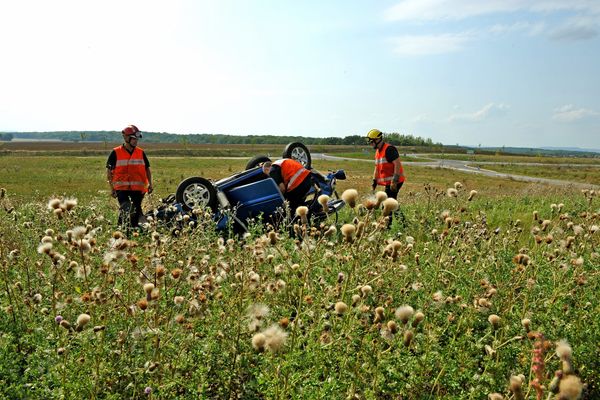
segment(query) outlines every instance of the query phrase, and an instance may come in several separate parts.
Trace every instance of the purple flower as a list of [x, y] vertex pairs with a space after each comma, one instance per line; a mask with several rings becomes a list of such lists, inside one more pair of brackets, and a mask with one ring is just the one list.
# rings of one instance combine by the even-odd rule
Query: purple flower
[[148, 386], [144, 389], [145, 394], [150, 394], [152, 392], [152, 388]]
[[60, 315], [57, 315], [55, 318], [55, 322], [58, 324], [60, 324], [63, 319], [64, 318]]

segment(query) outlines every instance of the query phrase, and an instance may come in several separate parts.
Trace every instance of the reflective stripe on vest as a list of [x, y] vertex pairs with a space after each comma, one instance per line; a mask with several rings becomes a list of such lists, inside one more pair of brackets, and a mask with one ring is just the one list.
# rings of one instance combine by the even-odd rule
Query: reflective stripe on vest
[[[375, 159], [376, 169], [376, 176], [377, 184], [385, 186], [390, 184], [393, 179], [394, 170], [394, 166], [393, 162], [388, 162], [385, 157], [386, 149], [390, 146], [388, 143], [384, 143], [382, 147], [376, 151]], [[400, 164], [398, 183], [405, 181], [402, 164]]]
[[148, 182], [142, 148], [136, 147], [131, 154], [121, 145], [113, 149], [116, 153], [117, 159], [114, 170], [112, 172], [112, 182], [115, 190], [130, 190], [147, 192], [147, 186]]
[[283, 182], [286, 187], [286, 191], [291, 191], [300, 185], [304, 180], [310, 173], [310, 171], [303, 167], [300, 163], [295, 160], [291, 159], [281, 159], [274, 162], [273, 164], [280, 166], [282, 173]]

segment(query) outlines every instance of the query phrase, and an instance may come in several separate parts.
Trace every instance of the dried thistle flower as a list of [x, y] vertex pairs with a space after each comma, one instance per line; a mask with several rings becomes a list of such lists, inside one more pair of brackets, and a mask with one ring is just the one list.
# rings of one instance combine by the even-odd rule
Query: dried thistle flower
[[396, 318], [398, 319], [405, 325], [407, 324], [409, 319], [413, 316], [414, 312], [414, 308], [409, 305], [404, 305], [396, 309], [395, 314]]
[[358, 197], [358, 193], [356, 189], [346, 189], [342, 194], [342, 198], [347, 205], [351, 208], [355, 208]]
[[352, 243], [353, 241], [356, 230], [356, 227], [352, 224], [345, 224], [341, 227], [341, 231], [345, 239], [348, 243]]
[[576, 400], [580, 398], [583, 390], [583, 385], [579, 377], [573, 375], [569, 375], [561, 379], [559, 386], [559, 392], [557, 398], [561, 400]]
[[376, 201], [375, 208], [378, 208], [388, 197], [386, 193], [382, 191], [379, 191], [375, 193], [375, 199]]
[[494, 329], [496, 329], [499, 327], [501, 320], [501, 319], [498, 315], [494, 314], [491, 314], [488, 318], [489, 323], [491, 324]]
[[321, 206], [324, 212], [328, 212], [329, 208], [328, 207], [328, 202], [330, 201], [330, 197], [327, 195], [326, 195], [323, 194], [318, 197], [318, 202]]
[[296, 215], [300, 218], [303, 225], [307, 225], [308, 223], [308, 216], [307, 218], [308, 212], [308, 207], [304, 206], [301, 206], [296, 209]]
[[83, 327], [90, 322], [91, 319], [90, 315], [83, 313], [84, 314], [80, 314], [77, 319], [77, 326], [79, 327]]
[[393, 212], [397, 210], [398, 210], [399, 206], [398, 202], [396, 199], [392, 198], [387, 198], [387, 199], [383, 201], [383, 216], [388, 216]]
[[476, 196], [478, 192], [475, 190], [471, 190], [468, 197], [468, 201], [472, 201], [472, 199]]
[[348, 306], [343, 302], [339, 301], [340, 302], [336, 302], [334, 308], [337, 315], [341, 316], [348, 310]]

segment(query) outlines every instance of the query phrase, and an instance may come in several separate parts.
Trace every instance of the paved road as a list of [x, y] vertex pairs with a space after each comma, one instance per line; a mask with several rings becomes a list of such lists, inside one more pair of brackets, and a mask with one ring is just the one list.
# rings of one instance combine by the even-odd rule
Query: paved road
[[[575, 188], [588, 189], [600, 189], [600, 185], [595, 185], [587, 183], [572, 182], [568, 181], [513, 174], [502, 173], [468, 165], [472, 162], [458, 160], [438, 159], [438, 160], [419, 162], [403, 162], [404, 165], [408, 165], [422, 167], [451, 169], [469, 173], [484, 175], [492, 177], [516, 180], [517, 181], [543, 183], [562, 186], [570, 186]], [[311, 153], [312, 159], [333, 160], [342, 160], [366, 162], [373, 163], [373, 160], [359, 159], [333, 156], [321, 153]], [[486, 162], [485, 164], [502, 164], [521, 165], [550, 165], [554, 167], [559, 166], [581, 166], [581, 164], [542, 164], [528, 163]], [[419, 155], [413, 154], [408, 154], [408, 156], [419, 158]], [[600, 167], [594, 164], [585, 166]], [[482, 162], [477, 162], [477, 164], [484, 164]]]

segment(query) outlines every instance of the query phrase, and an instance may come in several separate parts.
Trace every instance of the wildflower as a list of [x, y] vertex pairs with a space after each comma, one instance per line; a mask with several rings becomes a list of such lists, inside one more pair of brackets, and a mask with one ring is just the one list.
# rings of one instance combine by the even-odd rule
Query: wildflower
[[406, 347], [409, 347], [411, 343], [414, 336], [414, 334], [411, 330], [407, 330], [404, 334], [403, 342]]
[[522, 390], [522, 386], [524, 381], [524, 377], [514, 375], [510, 377], [510, 389], [513, 393], [515, 395], [515, 399], [521, 400], [525, 399], [524, 398]]
[[183, 304], [183, 303], [185, 299], [183, 296], [175, 296], [174, 299], [174, 304], [179, 305]]
[[176, 268], [171, 271], [171, 275], [173, 278], [174, 279], [179, 279], [183, 271], [181, 269], [177, 268]]
[[61, 203], [60, 199], [54, 198], [50, 200], [49, 201], [47, 207], [51, 210], [60, 208]]
[[355, 208], [357, 199], [358, 199], [358, 194], [357, 190], [353, 189], [346, 189], [342, 194], [342, 198], [347, 205], [351, 208]]
[[526, 266], [529, 265], [530, 261], [530, 257], [528, 255], [524, 254], [518, 254], [514, 257], [513, 258], [513, 262], [515, 262], [515, 264], [520, 265]]
[[493, 326], [494, 329], [497, 329], [499, 326], [501, 319], [498, 315], [494, 314], [491, 314], [488, 318], [489, 323]]
[[576, 236], [578, 236], [584, 233], [584, 228], [580, 225], [576, 225], [572, 228], [575, 235]]
[[468, 197], [468, 201], [472, 201], [472, 199], [476, 196], [478, 192], [475, 190], [471, 190]]
[[491, 400], [503, 400], [504, 398], [504, 396], [502, 394], [498, 393], [490, 393], [492, 394], [488, 394], [488, 399]]
[[537, 210], [535, 211], [533, 211], [533, 219], [534, 221], [538, 221], [539, 219], [539, 214]]
[[146, 310], [148, 306], [148, 301], [145, 299], [141, 299], [137, 302], [137, 306], [142, 310]]
[[448, 188], [446, 192], [447, 196], [450, 197], [457, 197], [458, 193], [458, 191], [454, 188]]
[[521, 320], [521, 323], [523, 327], [526, 331], [526, 332], [530, 332], [531, 328], [531, 320], [526, 318]]
[[375, 195], [376, 205], [375, 203], [375, 208], [378, 208], [388, 197], [386, 193], [382, 191], [378, 191]]
[[67, 330], [71, 330], [72, 329], [70, 323], [66, 320], [64, 319], [60, 321], [60, 326]]
[[296, 209], [296, 215], [300, 218], [303, 225], [307, 225], [308, 224], [308, 220], [307, 216], [308, 212], [308, 207], [304, 206], [301, 206]]
[[325, 237], [329, 237], [336, 233], [337, 231], [337, 227], [336, 229], [335, 225], [331, 225], [324, 234]]
[[341, 227], [341, 231], [344, 236], [345, 240], [350, 243], [353, 241], [354, 236], [356, 229], [356, 227], [352, 224], [345, 224]]
[[492, 346], [486, 344], [484, 347], [484, 349], [487, 355], [491, 357], [492, 356], [497, 352], [491, 347]]
[[89, 241], [85, 239], [82, 239], [78, 244], [80, 249], [82, 253], [86, 253], [90, 251], [91, 249], [91, 245]]
[[287, 338], [287, 333], [281, 329], [280, 325], [273, 325], [262, 333], [266, 339], [266, 343], [265, 348], [274, 353], [280, 351], [283, 347]]
[[63, 319], [64, 318], [60, 315], [57, 315], [55, 318], [55, 322], [58, 324], [60, 324]]
[[348, 307], [345, 303], [340, 301], [340, 302], [335, 303], [335, 311], [337, 315], [341, 316], [347, 311]]
[[424, 319], [424, 314], [421, 312], [419, 311], [415, 313], [414, 318], [412, 325], [415, 329]]
[[67, 198], [65, 199], [64, 199], [61, 205], [61, 208], [63, 208], [67, 211], [71, 211], [77, 204], [78, 203], [77, 199], [73, 198]]
[[83, 238], [87, 232], [87, 228], [83, 226], [77, 226], [72, 229], [71, 228], [72, 238], [75, 240], [79, 240]]
[[359, 303], [359, 302], [361, 298], [361, 296], [357, 294], [354, 294], [352, 297], [352, 306], [354, 306]]
[[152, 388], [148, 386], [144, 389], [144, 393], [148, 395], [152, 393]]
[[367, 297], [372, 291], [372, 287], [369, 285], [363, 285], [360, 290], [362, 294], [363, 297]]
[[395, 321], [391, 320], [387, 322], [387, 327], [390, 331], [391, 333], [395, 334], [397, 333], [399, 329], [397, 324]]
[[390, 214], [398, 209], [399, 205], [397, 200], [393, 198], [387, 198], [387, 199], [383, 201], [383, 215], [385, 216], [389, 216]]
[[582, 393], [583, 387], [582, 383], [579, 377], [572, 375], [568, 375], [561, 380], [559, 386], [559, 393], [557, 398], [567, 400], [574, 400], [579, 399]]
[[38, 304], [42, 302], [42, 295], [39, 293], [37, 293], [33, 295], [33, 299], [34, 303]]
[[51, 242], [45, 242], [47, 243], [42, 243], [39, 247], [38, 245], [37, 252], [40, 254], [49, 254], [53, 246]]
[[374, 321], [375, 323], [383, 321], [385, 309], [382, 307], [380, 306], [375, 309], [375, 316]]
[[261, 352], [265, 350], [265, 347], [267, 339], [265, 335], [262, 333], [256, 333], [252, 338], [252, 347], [256, 350]]
[[454, 188], [457, 190], [464, 188], [463, 187], [462, 183], [457, 181], [457, 182], [454, 183]]
[[414, 312], [414, 310], [411, 306], [407, 305], [404, 305], [395, 310], [395, 314], [396, 318], [398, 318], [405, 325], [407, 324], [409, 319], [413, 316]]
[[562, 340], [557, 343], [556, 349], [556, 353], [562, 362], [562, 372], [565, 374], [571, 374], [573, 371], [571, 363], [572, 353], [572, 349], [570, 345], [564, 340]]
[[263, 304], [258, 303], [252, 305], [248, 307], [247, 314], [249, 318], [260, 320], [264, 319], [269, 313], [269, 307]]
[[85, 326], [88, 322], [89, 323], [91, 318], [90, 315], [83, 313], [84, 314], [80, 314], [77, 319], [77, 326], [81, 327], [81, 328]]
[[183, 324], [185, 321], [185, 316], [181, 314], [179, 314], [175, 316], [175, 321], [179, 324]]
[[373, 198], [368, 198], [364, 200], [363, 205], [364, 206], [366, 210], [370, 211], [377, 207], [378, 206], [377, 201]]
[[330, 197], [326, 195], [322, 194], [324, 195], [320, 195], [317, 200], [322, 207], [324, 212], [328, 212], [328, 203], [330, 199]]
[[149, 295], [151, 294], [155, 287], [153, 283], [147, 283], [143, 285], [143, 288], [147, 295]]
[[551, 223], [551, 220], [543, 220], [541, 224], [542, 231], [545, 231]]

